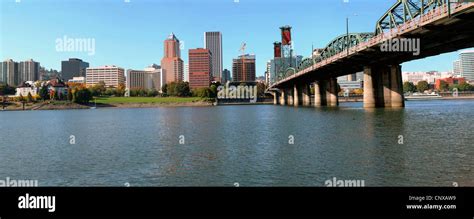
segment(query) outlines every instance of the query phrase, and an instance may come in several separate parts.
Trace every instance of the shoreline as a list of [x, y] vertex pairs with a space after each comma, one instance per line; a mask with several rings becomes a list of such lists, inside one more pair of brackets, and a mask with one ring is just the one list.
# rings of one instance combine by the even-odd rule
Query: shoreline
[[[168, 108], [179, 107], [210, 107], [215, 106], [213, 102], [207, 101], [194, 101], [190, 102], [174, 102], [152, 103], [97, 103], [97, 106], [93, 103], [85, 104], [81, 104], [66, 102], [49, 102], [27, 103], [25, 106], [25, 110], [23, 110], [22, 104], [17, 102], [11, 103], [3, 110], [0, 105], [0, 111], [25, 111], [48, 110], [68, 110], [91, 109], [92, 107], [96, 107], [96, 109], [126, 109], [149, 108], [160, 108], [164, 107]], [[435, 99], [427, 99], [405, 100], [410, 102], [415, 101], [423, 101], [444, 100], [448, 101], [463, 100], [474, 100], [474, 96], [462, 96], [460, 97], [446, 97]], [[258, 102], [256, 103], [229, 103], [219, 104], [216, 106], [226, 106], [249, 105], [273, 105], [273, 103], [267, 102]], [[362, 102], [362, 100], [357, 100], [351, 99], [347, 100], [343, 98], [340, 98], [339, 102], [343, 103], [348, 102]]]
[[124, 109], [131, 108], [129, 109], [144, 108], [154, 108], [169, 107], [167, 108], [176, 107], [208, 107], [213, 106], [213, 102], [203, 101], [198, 101], [196, 102], [191, 102], [159, 103], [112, 103], [104, 104], [98, 102], [96, 106], [94, 103], [84, 104], [56, 102], [46, 103], [42, 103], [26, 104], [24, 110], [21, 103], [13, 103], [4, 109], [0, 106], [0, 111], [32, 111], [53, 110], [85, 110], [93, 108], [91, 107], [96, 107], [96, 109]]

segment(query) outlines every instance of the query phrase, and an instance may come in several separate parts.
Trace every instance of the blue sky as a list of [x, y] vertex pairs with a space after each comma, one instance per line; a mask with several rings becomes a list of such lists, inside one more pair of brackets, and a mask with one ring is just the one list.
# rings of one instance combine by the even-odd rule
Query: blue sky
[[[173, 31], [183, 43], [182, 58], [187, 63], [188, 49], [203, 47], [203, 32], [208, 31], [220, 31], [223, 35], [223, 50], [224, 68], [231, 69], [232, 59], [240, 54], [239, 49], [243, 41], [247, 44], [246, 52], [255, 54], [257, 58], [257, 75], [264, 75], [266, 61], [273, 57], [272, 43], [280, 39], [279, 26], [289, 25], [293, 26], [293, 38], [296, 54], [310, 56], [312, 44], [315, 48], [323, 47], [337, 36], [345, 33], [345, 17], [350, 16], [350, 32], [374, 32], [376, 20], [397, 0], [350, 0], [347, 4], [342, 0], [127, 0], [67, 0], [0, 0], [0, 23], [1, 33], [0, 56], [3, 60], [11, 58], [17, 61], [33, 58], [47, 68], [60, 69], [60, 61], [73, 57], [77, 57], [89, 62], [91, 66], [117, 65], [126, 69], [141, 69], [153, 63], [159, 64], [163, 54], [163, 41]], [[457, 53], [451, 53], [403, 64], [403, 71], [451, 70], [453, 60], [457, 59]], [[57, 52], [56, 47], [56, 39], [65, 37], [72, 38], [90, 38], [95, 40], [95, 55], [90, 55], [86, 52]]]

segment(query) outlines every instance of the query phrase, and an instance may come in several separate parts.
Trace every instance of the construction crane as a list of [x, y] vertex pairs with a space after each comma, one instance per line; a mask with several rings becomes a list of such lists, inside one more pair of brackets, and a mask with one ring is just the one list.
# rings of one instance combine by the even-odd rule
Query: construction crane
[[245, 61], [244, 57], [245, 57], [246, 44], [247, 43], [243, 42], [239, 50], [242, 54], [241, 56], [242, 64], [242, 76], [245, 80], [243, 81], [246, 81], [247, 80], [245, 70]]

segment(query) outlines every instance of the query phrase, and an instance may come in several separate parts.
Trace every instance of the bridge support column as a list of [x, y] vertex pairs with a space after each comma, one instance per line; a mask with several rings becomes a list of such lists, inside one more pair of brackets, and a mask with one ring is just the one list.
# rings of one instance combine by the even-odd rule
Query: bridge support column
[[280, 99], [279, 96], [279, 92], [276, 91], [272, 93], [274, 94], [273, 97], [273, 103], [274, 105], [278, 105], [279, 99]]
[[311, 95], [310, 92], [310, 88], [309, 84], [303, 84], [302, 87], [302, 92], [301, 92], [302, 94], [303, 106], [309, 106], [311, 105], [311, 101], [310, 99]]
[[391, 65], [393, 66], [372, 67], [364, 67], [364, 108], [387, 107], [404, 107], [404, 100], [402, 88], [401, 69], [401, 65]]
[[392, 65], [391, 67], [390, 65], [391, 83], [391, 107], [403, 107], [405, 106], [404, 99], [403, 88], [401, 72], [401, 65]]
[[374, 87], [374, 83], [373, 79], [372, 68], [367, 66], [365, 67], [364, 68], [364, 92], [363, 94], [364, 108], [375, 108], [376, 106], [376, 95]]
[[327, 82], [328, 86], [328, 96], [327, 105], [330, 106], [334, 107], [339, 105], [338, 98], [337, 80], [336, 78], [332, 78]]
[[287, 94], [285, 89], [281, 89], [280, 101], [280, 105], [286, 105], [286, 96]]
[[294, 104], [294, 93], [292, 88], [288, 88], [286, 92], [287, 92], [287, 105], [291, 105], [290, 106]]
[[296, 84], [294, 84], [293, 89], [293, 105], [295, 106], [299, 106], [300, 104], [300, 100], [299, 95], [300, 93], [298, 89], [298, 85]]
[[329, 97], [328, 86], [329, 88], [328, 81], [326, 80], [321, 80], [315, 82], [315, 107], [327, 106], [329, 101]]

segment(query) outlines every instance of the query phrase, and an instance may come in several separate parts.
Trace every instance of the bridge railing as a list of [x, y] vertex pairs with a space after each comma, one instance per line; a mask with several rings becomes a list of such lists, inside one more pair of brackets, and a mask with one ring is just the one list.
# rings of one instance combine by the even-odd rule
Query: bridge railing
[[[293, 74], [289, 75], [281, 80], [275, 82], [272, 85], [286, 80], [307, 72], [308, 71], [316, 69], [331, 63], [339, 59], [346, 57], [363, 50], [380, 44], [381, 42], [395, 38], [404, 33], [410, 31], [426, 24], [442, 18], [451, 13], [452, 14], [463, 10], [470, 7], [474, 6], [474, 3], [470, 2], [458, 2], [456, 3], [452, 3], [451, 7], [449, 7], [445, 4], [430, 11], [420, 16], [410, 20], [402, 24], [390, 29], [390, 31], [383, 32], [373, 37], [367, 41], [362, 42], [353, 47], [349, 48], [349, 51], [345, 50], [323, 60], [307, 68], [301, 70]], [[451, 8], [451, 11], [448, 9]]]

